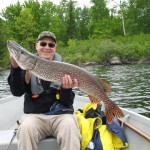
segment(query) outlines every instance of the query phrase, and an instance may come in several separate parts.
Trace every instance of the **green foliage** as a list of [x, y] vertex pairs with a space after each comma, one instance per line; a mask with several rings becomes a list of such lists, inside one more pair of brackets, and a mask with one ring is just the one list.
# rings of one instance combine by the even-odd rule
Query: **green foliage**
[[0, 18], [0, 28], [1, 26], [0, 31], [0, 66], [4, 66], [4, 68], [7, 64], [8, 66], [9, 61], [9, 57], [7, 57], [8, 52], [6, 48], [6, 38], [4, 25], [4, 21]]
[[68, 39], [72, 39], [76, 37], [77, 29], [76, 31], [77, 27], [76, 29], [75, 13], [75, 9], [74, 5], [75, 5], [73, 1], [71, 0], [70, 0], [68, 4], [68, 11], [67, 26], [67, 31]]
[[106, 0], [102, 0], [96, 1], [98, 0], [92, 0], [93, 6], [91, 8], [91, 17], [92, 21], [91, 23], [91, 27], [93, 31], [92, 35], [93, 34], [95, 36], [100, 36], [109, 34], [111, 30], [110, 31], [109, 20], [109, 11], [107, 7], [106, 6]]
[[10, 39], [19, 39], [17, 30], [16, 29], [14, 25], [16, 21], [16, 18], [20, 16], [20, 12], [22, 9], [22, 7], [18, 1], [16, 4], [8, 6], [8, 7], [5, 8], [7, 9], [2, 11], [2, 16], [4, 19], [4, 26], [3, 26], [5, 29], [5, 36]]
[[150, 27], [149, 29], [150, 23], [150, 4], [149, 0], [129, 0], [128, 5], [126, 9], [126, 17], [125, 15], [126, 23], [126, 27], [128, 27], [127, 30], [128, 30], [128, 34], [138, 34], [142, 32], [146, 34], [149, 33], [150, 33]]
[[[65, 61], [77, 64], [88, 62], [108, 63], [110, 57], [117, 56], [123, 60], [132, 61], [137, 61], [141, 59], [150, 57], [150, 18], [150, 3], [145, 0], [135, 0], [121, 1], [123, 2], [118, 9], [114, 8], [110, 9], [107, 6], [107, 0], [91, 0], [92, 5], [91, 8], [83, 7], [84, 8], [78, 7], [76, 2], [72, 0], [61, 0], [60, 4], [56, 5], [52, 2], [48, 0], [45, 0], [40, 3], [36, 0], [27, 0], [22, 4], [18, 1], [16, 4], [10, 5], [1, 11], [0, 16], [0, 46], [0, 65], [5, 65], [9, 63], [9, 56], [6, 45], [6, 41], [9, 39], [14, 40], [30, 51], [34, 52], [34, 44], [36, 41], [38, 35], [41, 31], [48, 30], [55, 33], [57, 40], [57, 44], [58, 52], [63, 55]], [[123, 33], [122, 14], [123, 14], [125, 23], [126, 35], [125, 37], [122, 37]]]
[[76, 39], [85, 40], [83, 39], [88, 39], [88, 37], [90, 34], [90, 17], [91, 19], [90, 14], [90, 10], [88, 8], [84, 7], [83, 9], [79, 8], [76, 10], [77, 18], [77, 27], [78, 35], [77, 33], [78, 38]]
[[80, 65], [81, 63], [90, 62], [96, 62], [101, 64], [105, 64], [109, 63], [109, 59], [114, 56], [117, 56], [121, 58], [121, 60], [129, 61], [134, 62], [134, 61], [138, 61], [144, 58], [150, 58], [150, 45], [148, 41], [150, 40], [150, 35], [145, 35], [145, 36], [142, 34], [138, 36], [132, 36], [124, 37], [120, 36], [114, 37], [110, 37], [110, 39], [106, 38], [91, 38], [88, 40], [83, 40], [79, 41], [75, 39], [69, 40], [68, 45], [68, 46], [64, 48], [61, 52], [62, 57], [63, 55], [64, 60], [71, 63]]
[[18, 36], [21, 37], [17, 40], [19, 40], [18, 42], [23, 46], [27, 48], [27, 49], [31, 51], [33, 49], [32, 44], [33, 42], [34, 44], [35, 39], [33, 37], [33, 33], [37, 31], [36, 30], [34, 27], [36, 23], [35, 23], [33, 19], [32, 10], [29, 8], [25, 8], [21, 10], [20, 15], [20, 16], [16, 18], [15, 27], [18, 32]]

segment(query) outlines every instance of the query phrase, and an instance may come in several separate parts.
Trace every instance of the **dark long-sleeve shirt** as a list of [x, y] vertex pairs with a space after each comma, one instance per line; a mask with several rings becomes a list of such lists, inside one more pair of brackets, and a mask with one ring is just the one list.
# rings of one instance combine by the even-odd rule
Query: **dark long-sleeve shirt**
[[[24, 113], [45, 113], [49, 111], [53, 103], [57, 100], [56, 98], [56, 94], [58, 91], [58, 90], [51, 87], [50, 86], [51, 82], [47, 81], [41, 80], [41, 84], [44, 90], [44, 92], [41, 93], [38, 98], [32, 98], [31, 85], [31, 83], [27, 84], [25, 81], [25, 75], [26, 71], [21, 69], [22, 68], [15, 68], [15, 69], [11, 67], [10, 72], [10, 74], [8, 78], [8, 82], [10, 86], [10, 89], [13, 95], [16, 96], [22, 96], [24, 93]], [[59, 91], [60, 97], [59, 102], [68, 108], [73, 108], [74, 97], [75, 95], [72, 90], [73, 89], [65, 89], [61, 88]], [[49, 91], [48, 95], [45, 91], [48, 90], [50, 90]]]

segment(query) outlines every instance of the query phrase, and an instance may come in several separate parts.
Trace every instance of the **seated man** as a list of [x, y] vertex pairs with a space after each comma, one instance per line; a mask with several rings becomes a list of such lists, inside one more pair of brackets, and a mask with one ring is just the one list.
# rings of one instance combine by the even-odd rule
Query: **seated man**
[[[76, 79], [72, 80], [70, 76], [66, 74], [63, 78], [61, 87], [58, 83], [56, 83], [42, 80], [27, 71], [21, 69], [12, 57], [10, 56], [11, 63], [11, 67], [10, 74], [8, 78], [8, 82], [10, 86], [11, 91], [14, 96], [22, 96], [24, 93], [24, 113], [25, 113], [22, 117], [21, 124], [18, 129], [17, 133], [18, 145], [19, 150], [38, 150], [38, 143], [45, 138], [49, 136], [53, 136], [56, 137], [57, 141], [60, 145], [61, 150], [80, 150], [80, 141], [81, 137], [76, 116], [73, 113], [73, 104], [75, 95], [72, 90], [73, 86], [78, 86], [78, 83]], [[44, 31], [39, 34], [35, 47], [37, 51], [38, 56], [51, 61], [55, 60], [57, 61], [61, 61], [60, 55], [56, 53], [56, 38], [54, 34], [48, 31]], [[66, 108], [67, 111], [60, 111], [55, 114], [55, 110], [54, 104], [58, 104]], [[54, 113], [51, 113], [52, 110]], [[50, 108], [53, 107], [53, 109]]]

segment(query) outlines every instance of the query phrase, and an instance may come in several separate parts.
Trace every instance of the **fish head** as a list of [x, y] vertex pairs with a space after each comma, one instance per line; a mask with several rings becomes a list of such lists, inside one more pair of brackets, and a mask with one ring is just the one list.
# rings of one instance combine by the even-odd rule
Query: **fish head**
[[37, 61], [32, 53], [26, 51], [26, 49], [25, 49], [17, 43], [14, 41], [8, 40], [7, 43], [7, 47], [10, 53], [11, 57], [13, 57], [19, 66], [21, 68], [25, 70], [30, 70], [34, 69], [36, 62]]

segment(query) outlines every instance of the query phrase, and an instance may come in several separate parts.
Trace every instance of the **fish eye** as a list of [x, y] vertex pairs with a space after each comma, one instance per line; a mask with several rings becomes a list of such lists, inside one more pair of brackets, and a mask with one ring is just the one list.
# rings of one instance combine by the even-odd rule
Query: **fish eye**
[[21, 51], [21, 54], [24, 54], [24, 51]]

